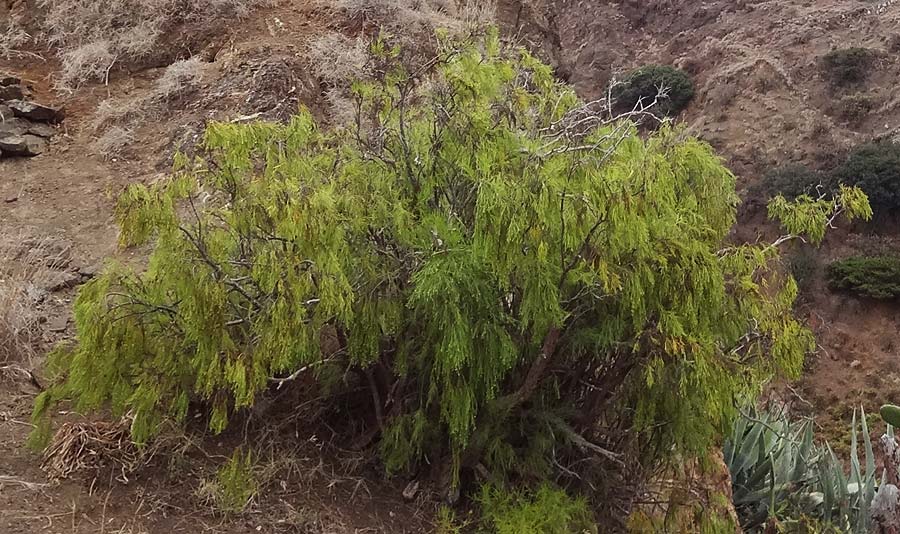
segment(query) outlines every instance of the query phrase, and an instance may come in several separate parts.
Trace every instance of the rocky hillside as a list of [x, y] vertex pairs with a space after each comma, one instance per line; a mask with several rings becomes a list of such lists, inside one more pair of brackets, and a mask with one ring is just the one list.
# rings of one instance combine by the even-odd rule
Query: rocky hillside
[[[878, 1], [694, 1], [678, 0], [603, 2], [576, 0], [545, 0], [525, 2], [501, 2], [501, 19], [511, 35], [517, 35], [543, 53], [586, 99], [601, 97], [610, 81], [641, 65], [653, 63], [677, 66], [692, 74], [697, 90], [692, 104], [680, 117], [694, 133], [714, 145], [737, 175], [745, 202], [739, 236], [747, 239], [771, 230], [764, 223], [761, 193], [754, 187], [770, 169], [794, 163], [825, 171], [840, 163], [854, 146], [878, 138], [900, 138], [900, 94], [896, 82], [900, 77], [900, 1]], [[900, 250], [896, 220], [884, 213], [876, 222], [833, 234], [819, 251], [796, 252], [809, 256], [813, 275], [801, 306], [821, 346], [793, 398], [798, 408], [809, 410], [813, 403], [832, 439], [846, 439], [848, 417], [854, 407], [863, 402], [870, 411], [886, 400], [900, 398], [900, 308], [894, 303], [871, 303], [829, 291], [822, 279], [824, 266], [831, 260], [853, 254], [894, 253]], [[833, 50], [865, 48], [872, 58], [861, 81], [844, 85], [835, 82], [823, 64], [823, 58]]]

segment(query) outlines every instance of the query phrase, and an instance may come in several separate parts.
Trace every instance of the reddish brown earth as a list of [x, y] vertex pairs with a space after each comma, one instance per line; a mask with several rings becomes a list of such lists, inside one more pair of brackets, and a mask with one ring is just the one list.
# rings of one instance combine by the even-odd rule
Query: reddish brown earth
[[[552, 62], [585, 98], [597, 97], [613, 76], [645, 63], [675, 64], [692, 73], [698, 94], [683, 118], [692, 131], [716, 147], [736, 173], [743, 188], [756, 182], [768, 167], [793, 161], [827, 169], [855, 144], [876, 136], [900, 133], [900, 59], [900, 2], [867, 2], [855, 0], [626, 0], [618, 3], [580, 0], [500, 0], [498, 14], [502, 28]], [[208, 60], [200, 88], [136, 129], [137, 142], [117, 159], [90, 152], [93, 131], [88, 127], [100, 102], [111, 95], [133, 99], [145, 95], [165, 65], [113, 72], [108, 83], [82, 87], [68, 95], [51, 89], [57, 67], [50, 51], [36, 49], [47, 61], [29, 57], [0, 60], [0, 68], [30, 81], [39, 100], [66, 107], [67, 117], [48, 154], [29, 159], [0, 159], [0, 237], [6, 240], [48, 237], [70, 249], [69, 270], [89, 268], [117, 251], [112, 212], [116, 195], [129, 183], [154, 180], [166, 172], [174, 147], [189, 147], [209, 118], [227, 119], [263, 111], [263, 117], [277, 118], [301, 101], [323, 118], [321, 89], [303, 61], [304, 43], [326, 29], [351, 33], [366, 22], [344, 20], [303, 0], [286, 0], [278, 7], [257, 12], [248, 20], [202, 34], [188, 46], [186, 37], [172, 37], [173, 48], [199, 49]], [[198, 481], [209, 477], [228, 451], [228, 438], [195, 440], [204, 444], [182, 454], [189, 462], [152, 466], [123, 484], [102, 473], [51, 484], [39, 467], [40, 459], [22, 447], [30, 428], [28, 418], [36, 389], [25, 381], [0, 381], [0, 533], [311, 532], [429, 532], [432, 505], [406, 504], [400, 496], [402, 481], [381, 483], [370, 465], [348, 469], [354, 457], [330, 450], [328, 463], [319, 464], [323, 451], [307, 444], [314, 432], [297, 430], [304, 443], [273, 455], [280, 458], [296, 454], [297, 466], [267, 488], [263, 497], [241, 516], [222, 516], [198, 495]], [[830, 293], [818, 279], [800, 309], [816, 333], [821, 349], [808, 363], [807, 373], [790, 394], [795, 406], [817, 414], [826, 436], [836, 440], [847, 435], [851, 409], [862, 402], [870, 411], [883, 402], [900, 399], [900, 307], [895, 303], [873, 303]], [[853, 124], [840, 119], [836, 103], [845, 91], [834, 91], [819, 75], [816, 59], [833, 47], [863, 46], [879, 50], [878, 66], [861, 91], [878, 104], [872, 112]], [[871, 226], [833, 233], [818, 256], [821, 265], [850, 253], [900, 248], [890, 227], [877, 239]], [[51, 294], [37, 310], [55, 327], [70, 314], [71, 289]], [[757, 210], [746, 208], [739, 234], [743, 239], [773, 233]], [[73, 333], [70, 325], [64, 333], [46, 331], [42, 349]], [[177, 35], [189, 35], [191, 28], [180, 28]], [[0, 8], [0, 28], [8, 15]]]

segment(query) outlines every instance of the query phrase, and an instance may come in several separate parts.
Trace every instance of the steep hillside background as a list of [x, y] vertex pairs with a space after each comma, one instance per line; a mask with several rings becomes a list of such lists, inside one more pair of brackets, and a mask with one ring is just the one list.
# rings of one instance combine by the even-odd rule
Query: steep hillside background
[[[881, 137], [900, 139], [900, 2], [826, 1], [645, 1], [601, 2], [561, 0], [541, 2], [501, 2], [500, 16], [509, 31], [543, 51], [586, 100], [601, 97], [610, 80], [646, 63], [672, 64], [690, 72], [698, 89], [694, 101], [681, 117], [691, 131], [713, 145], [737, 175], [744, 203], [737, 238], [750, 239], [773, 230], [765, 225], [764, 201], [753, 188], [770, 169], [795, 162], [824, 171], [842, 162], [851, 147]], [[873, 414], [880, 404], [900, 398], [900, 307], [895, 303], [876, 303], [830, 292], [822, 280], [824, 264], [849, 255], [900, 251], [895, 214], [881, 214], [875, 222], [832, 234], [820, 250], [794, 250], [809, 257], [815, 274], [799, 305], [817, 335], [821, 350], [807, 362], [809, 370], [797, 388], [790, 388], [788, 398], [799, 409], [819, 414], [827, 435], [839, 449], [847, 447], [848, 421], [854, 408], [862, 404]], [[830, 50], [859, 47], [873, 50], [876, 58], [866, 83], [848, 88], [835, 87], [823, 74], [820, 61]], [[848, 104], [859, 97], [871, 103], [871, 109], [856, 116], [847, 111]]]
[[[456, 9], [448, 2], [283, 0], [259, 5], [241, 18], [212, 16], [166, 21], [138, 59], [114, 61], [100, 78], [65, 86], [66, 58], [46, 37], [42, 1], [0, 0], [0, 63], [0, 71], [13, 73], [30, 85], [35, 100], [64, 107], [67, 113], [46, 153], [32, 159], [0, 158], [0, 257], [21, 258], [38, 243], [43, 253], [31, 309], [40, 326], [38, 344], [43, 349], [73, 334], [69, 309], [74, 285], [94, 274], [101, 259], [116, 252], [116, 229], [111, 216], [115, 196], [127, 183], [154, 181], [166, 173], [175, 149], [191, 150], [208, 120], [284, 119], [301, 103], [326, 123], [338, 120], [346, 110], [342, 84], [360, 70], [359, 46], [383, 24], [409, 44], [428, 50], [431, 27], [465, 23], [485, 15]], [[900, 135], [900, 2], [845, 0], [649, 0], [500, 0], [495, 17], [505, 34], [548, 60], [587, 99], [600, 97], [613, 78], [645, 63], [673, 64], [692, 74], [698, 93], [680, 119], [721, 153], [738, 176], [745, 201], [737, 240], [771, 232], [752, 188], [769, 168], [793, 162], [824, 170], [837, 164], [853, 146], [876, 137]], [[0, 380], [0, 530], [7, 532], [196, 532], [421, 532], [429, 522], [420, 502], [405, 503], [397, 483], [376, 487], [358, 458], [344, 450], [331, 465], [318, 462], [319, 437], [307, 434], [288, 477], [272, 481], [272, 497], [239, 521], [214, 515], [182, 466], [161, 466], [123, 486], [108, 486], [109, 480], [82, 480], [44, 487], [38, 459], [21, 449], [35, 388], [27, 379]], [[869, 409], [900, 397], [900, 308], [896, 303], [872, 303], [828, 291], [821, 277], [827, 261], [854, 253], [900, 249], [896, 220], [889, 216], [874, 223], [834, 233], [813, 257], [815, 276], [800, 305], [821, 346], [802, 381], [778, 391], [799, 410], [816, 413], [829, 439], [845, 439], [852, 408], [863, 402]], [[873, 49], [877, 59], [864, 86], [836, 90], [821, 74], [819, 59], [830, 50], [855, 46]], [[184, 452], [206, 476], [227, 442], [204, 452]], [[870, 104], [863, 114], [848, 113], [851, 100], [862, 97]], [[38, 355], [22, 366], [38, 369]]]

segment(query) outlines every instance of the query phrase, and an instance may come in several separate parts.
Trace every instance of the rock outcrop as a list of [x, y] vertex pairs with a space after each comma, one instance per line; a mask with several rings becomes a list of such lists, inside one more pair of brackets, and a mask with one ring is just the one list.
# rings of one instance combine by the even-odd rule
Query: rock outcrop
[[56, 132], [55, 125], [62, 121], [63, 115], [61, 110], [32, 101], [30, 88], [15, 76], [0, 73], [0, 157], [29, 157], [39, 155], [45, 151], [49, 140]]

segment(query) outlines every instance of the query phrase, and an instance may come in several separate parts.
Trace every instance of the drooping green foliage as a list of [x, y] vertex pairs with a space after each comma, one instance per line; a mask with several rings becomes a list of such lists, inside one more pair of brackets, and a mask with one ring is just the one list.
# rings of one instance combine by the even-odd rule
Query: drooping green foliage
[[891, 299], [900, 297], [900, 256], [874, 256], [872, 257], [852, 257], [833, 262], [827, 266], [827, 275], [830, 286], [834, 289], [846, 290], [862, 296], [880, 299]]
[[858, 187], [866, 193], [876, 214], [886, 215], [900, 211], [900, 145], [889, 140], [883, 140], [858, 146], [851, 152], [846, 161], [833, 171], [832, 183], [840, 183]]
[[[878, 473], [864, 410], [857, 425], [856, 413], [852, 420], [849, 466], [849, 476], [845, 471], [844, 462], [837, 458], [830, 446], [815, 444], [812, 420], [793, 421], [784, 413], [752, 413], [738, 418], [723, 451], [732, 479], [734, 504], [746, 532], [763, 532], [771, 518], [777, 519], [780, 526], [787, 532], [800, 531], [812, 521], [819, 526], [815, 531], [830, 531], [866, 534], [870, 527], [869, 508], [875, 495]], [[861, 438], [864, 450], [864, 463], [859, 462], [858, 443]], [[856, 436], [858, 426], [862, 437]], [[892, 435], [893, 430], [889, 425], [888, 433]]]
[[613, 87], [612, 94], [618, 108], [622, 111], [631, 110], [637, 107], [649, 106], [656, 100], [661, 91], [665, 91], [665, 96], [659, 99], [653, 111], [669, 117], [677, 115], [689, 104], [694, 95], [694, 88], [693, 83], [689, 75], [683, 71], [672, 66], [648, 65], [637, 69], [626, 76], [623, 82]]
[[569, 497], [564, 490], [546, 484], [542, 484], [531, 494], [507, 490], [493, 485], [484, 485], [477, 498], [485, 528], [481, 531], [487, 534], [519, 534], [523, 533], [544, 534], [587, 534], [599, 532], [585, 499]]
[[[731, 426], [736, 400], [752, 398], [772, 375], [797, 376], [813, 336], [790, 315], [797, 285], [778, 273], [778, 249], [775, 245], [725, 243], [737, 211], [734, 178], [706, 144], [666, 125], [644, 140], [629, 120], [612, 119], [584, 104], [541, 63], [524, 51], [504, 48], [495, 34], [474, 42], [442, 41], [438, 57], [413, 71], [403, 67], [395, 50], [379, 40], [371, 47], [377, 77], [357, 83], [358, 123], [348, 130], [322, 131], [305, 110], [287, 124], [211, 124], [205, 136], [206, 160], [178, 159], [172, 178], [150, 186], [131, 186], [119, 200], [122, 245], [153, 244], [145, 271], [114, 264], [80, 290], [74, 309], [78, 342], [52, 356], [57, 382], [37, 400], [34, 418], [42, 430], [55, 403], [69, 399], [82, 411], [108, 406], [116, 414], [132, 412], [135, 440], [152, 438], [163, 419], [184, 420], [192, 409], [206, 416], [211, 430], [223, 431], [234, 413], [253, 405], [260, 396], [302, 373], [329, 384], [326, 393], [347, 395], [362, 389], [368, 408], [344, 414], [358, 427], [374, 428], [387, 470], [413, 469], [425, 461], [447, 465], [454, 485], [461, 469], [484, 465], [497, 478], [511, 472], [542, 479], [568, 458], [578, 458], [581, 477], [627, 459], [655, 462], [671, 455], [703, 452]], [[788, 231], [821, 237], [825, 216], [868, 216], [868, 204], [858, 191], [847, 189], [830, 201], [779, 202], [773, 214], [788, 221]]]

